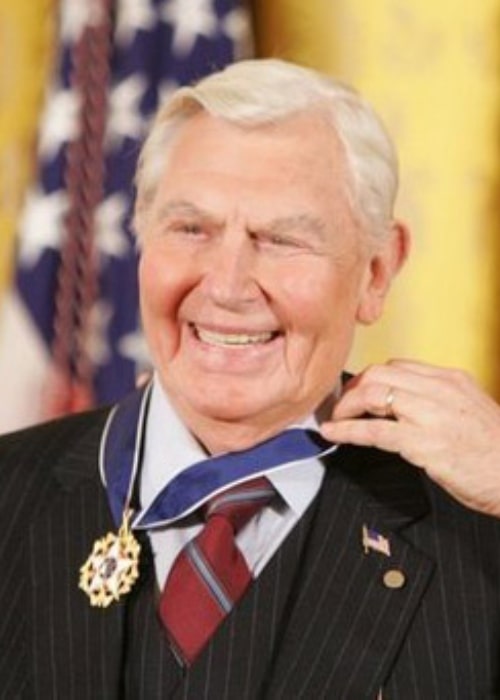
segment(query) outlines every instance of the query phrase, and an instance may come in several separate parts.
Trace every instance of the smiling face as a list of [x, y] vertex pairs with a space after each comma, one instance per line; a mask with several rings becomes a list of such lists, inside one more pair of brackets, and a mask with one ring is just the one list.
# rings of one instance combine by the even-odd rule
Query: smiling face
[[165, 390], [186, 424], [212, 452], [222, 449], [237, 449], [268, 436], [314, 409], [333, 388], [350, 350], [356, 321], [373, 321], [381, 291], [375, 254], [349, 209], [346, 187], [347, 173], [343, 152], [331, 129], [316, 115], [296, 117], [278, 125], [244, 130], [200, 111], [179, 128], [168, 154], [166, 167], [148, 211], [141, 237], [140, 287], [143, 324], [155, 366]]

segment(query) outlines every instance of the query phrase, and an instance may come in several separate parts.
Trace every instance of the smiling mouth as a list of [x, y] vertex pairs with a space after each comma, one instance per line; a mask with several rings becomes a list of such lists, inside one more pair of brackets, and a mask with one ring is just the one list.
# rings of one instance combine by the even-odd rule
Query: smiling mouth
[[252, 333], [250, 332], [234, 332], [228, 333], [201, 328], [191, 323], [190, 325], [197, 339], [204, 343], [215, 346], [222, 347], [242, 348], [262, 344], [266, 344], [270, 342], [281, 334], [277, 331], [268, 331]]

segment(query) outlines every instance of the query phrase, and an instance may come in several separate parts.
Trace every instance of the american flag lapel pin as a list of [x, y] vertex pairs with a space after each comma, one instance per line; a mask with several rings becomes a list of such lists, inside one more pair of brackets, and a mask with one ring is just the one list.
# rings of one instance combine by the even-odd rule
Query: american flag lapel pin
[[391, 554], [390, 544], [389, 540], [374, 529], [370, 528], [366, 525], [362, 525], [362, 544], [365, 554], [367, 554], [371, 551], [377, 552], [389, 557]]

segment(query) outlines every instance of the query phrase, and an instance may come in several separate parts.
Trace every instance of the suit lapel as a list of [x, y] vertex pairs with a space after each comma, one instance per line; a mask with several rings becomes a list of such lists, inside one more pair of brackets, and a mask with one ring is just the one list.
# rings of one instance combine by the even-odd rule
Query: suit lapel
[[30, 651], [33, 675], [37, 680], [37, 693], [39, 697], [63, 697], [69, 699], [85, 696], [115, 698], [120, 684], [121, 643], [123, 603], [114, 604], [105, 610], [91, 607], [88, 598], [78, 587], [79, 569], [88, 556], [96, 539], [115, 529], [111, 519], [105, 493], [96, 476], [98, 446], [103, 422], [94, 420], [91, 425], [87, 424], [74, 442], [74, 449], [64, 450], [64, 457], [55, 466], [53, 472], [55, 479], [47, 506], [31, 525], [28, 549], [29, 564], [28, 619], [33, 628], [29, 637], [35, 641]]
[[[427, 513], [428, 505], [417, 471], [395, 456], [382, 455], [376, 451], [342, 448], [330, 461], [307, 546], [307, 555], [297, 589], [297, 598], [280, 649], [269, 690], [269, 697], [375, 697], [391, 669], [405, 634], [430, 579], [433, 567], [428, 558], [405, 541], [401, 532]], [[389, 541], [390, 555], [370, 550], [365, 554], [362, 544], [363, 525], [372, 528]]]

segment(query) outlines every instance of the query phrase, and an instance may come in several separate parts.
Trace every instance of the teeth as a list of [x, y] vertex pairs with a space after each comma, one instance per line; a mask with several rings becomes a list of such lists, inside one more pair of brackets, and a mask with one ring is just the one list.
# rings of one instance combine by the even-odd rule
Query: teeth
[[206, 343], [215, 345], [230, 346], [242, 346], [268, 342], [273, 336], [273, 332], [265, 332], [253, 334], [227, 334], [196, 328], [196, 331], [199, 339]]

